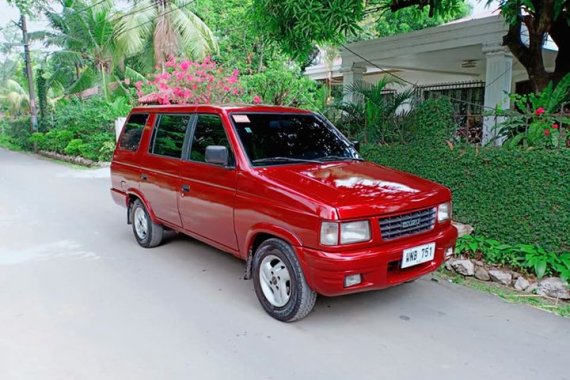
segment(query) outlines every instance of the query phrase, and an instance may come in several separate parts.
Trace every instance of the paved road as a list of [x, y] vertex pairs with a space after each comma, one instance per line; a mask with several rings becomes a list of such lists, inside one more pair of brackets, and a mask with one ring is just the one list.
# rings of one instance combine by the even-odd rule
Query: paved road
[[150, 250], [139, 248], [125, 222], [125, 211], [113, 204], [109, 195], [108, 169], [80, 170], [23, 154], [0, 150], [0, 379], [106, 379], [344, 379], [569, 379], [570, 321], [525, 306], [508, 304], [494, 297], [455, 285], [425, 279], [385, 291], [335, 298], [320, 298], [311, 316], [294, 324], [283, 324], [268, 317], [257, 303], [251, 282], [242, 280], [243, 264], [236, 259], [189, 238], [173, 235], [163, 246]]

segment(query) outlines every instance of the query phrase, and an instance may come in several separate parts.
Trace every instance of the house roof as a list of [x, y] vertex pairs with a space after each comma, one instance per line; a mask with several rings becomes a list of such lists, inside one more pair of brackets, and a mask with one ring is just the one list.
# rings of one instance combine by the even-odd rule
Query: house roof
[[[508, 26], [501, 15], [494, 11], [489, 11], [479, 15], [470, 16], [445, 24], [416, 31], [348, 44], [341, 51], [341, 63], [334, 64], [332, 68], [324, 65], [315, 65], [307, 68], [305, 74], [315, 79], [325, 79], [332, 72], [332, 77], [340, 77], [344, 70], [349, 70], [355, 65], [367, 68], [367, 74], [382, 72], [377, 68], [373, 67], [368, 61], [387, 70], [414, 70], [471, 76], [476, 78], [481, 76], [485, 68], [485, 52], [504, 49], [502, 45], [503, 37], [507, 32]], [[556, 54], [548, 44], [545, 49], [545, 62], [548, 67], [554, 65]], [[466, 60], [473, 63], [465, 67]]]

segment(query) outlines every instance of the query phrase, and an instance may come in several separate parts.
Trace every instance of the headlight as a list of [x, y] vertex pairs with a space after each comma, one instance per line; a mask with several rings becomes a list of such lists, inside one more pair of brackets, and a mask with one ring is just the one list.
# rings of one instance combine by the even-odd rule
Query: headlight
[[447, 202], [442, 204], [441, 203], [438, 207], [437, 212], [437, 219], [440, 223], [448, 220], [451, 219], [452, 211], [451, 202]]
[[[358, 221], [354, 222], [347, 222], [343, 223], [329, 222], [321, 222], [320, 241], [322, 245], [338, 245], [340, 240], [340, 244], [347, 244], [366, 241], [370, 240], [370, 226], [368, 221]], [[340, 229], [338, 228], [340, 223]]]
[[359, 221], [355, 222], [341, 223], [341, 227], [340, 240], [341, 244], [346, 244], [366, 241], [370, 239], [370, 229], [368, 221]]

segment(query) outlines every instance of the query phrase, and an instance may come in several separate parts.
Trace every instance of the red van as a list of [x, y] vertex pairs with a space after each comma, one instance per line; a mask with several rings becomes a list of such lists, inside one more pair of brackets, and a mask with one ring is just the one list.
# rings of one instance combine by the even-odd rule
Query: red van
[[449, 189], [425, 179], [361, 160], [355, 144], [349, 141], [325, 118], [312, 112], [286, 107], [235, 105], [181, 105], [177, 106], [145, 106], [132, 109], [123, 129], [113, 156], [111, 194], [116, 203], [125, 207], [137, 242], [146, 249], [160, 245], [165, 228], [184, 233], [244, 260], [246, 278], [252, 278], [257, 296], [264, 310], [280, 321], [293, 321], [304, 317], [313, 309], [317, 294], [332, 296], [385, 288], [413, 280], [435, 270], [453, 253], [457, 232], [451, 224], [451, 194]]

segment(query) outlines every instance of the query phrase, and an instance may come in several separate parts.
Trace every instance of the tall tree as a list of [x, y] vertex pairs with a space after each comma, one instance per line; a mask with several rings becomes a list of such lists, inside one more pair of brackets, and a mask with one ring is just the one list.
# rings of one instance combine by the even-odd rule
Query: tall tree
[[[446, 15], [465, 0], [372, 0], [366, 3], [360, 0], [254, 0], [254, 13], [261, 29], [275, 40], [282, 42], [284, 49], [293, 54], [307, 55], [314, 43], [338, 43], [343, 41], [347, 35], [353, 35], [358, 32], [360, 23], [367, 14], [377, 12], [381, 14], [386, 11], [396, 12], [408, 8], [427, 9], [430, 17]], [[570, 71], [570, 0], [500, 0], [500, 10], [510, 27], [503, 42], [526, 69], [533, 88], [537, 92], [543, 89], [550, 80], [558, 81]], [[554, 72], [547, 72], [543, 62], [543, 47], [548, 34], [559, 48]], [[524, 24], [528, 30], [528, 46], [522, 37], [522, 28]]]
[[65, 71], [70, 67], [74, 68], [75, 81], [66, 89], [68, 93], [78, 93], [98, 83], [105, 97], [109, 98], [108, 87], [109, 80], [116, 66], [122, 63], [127, 53], [116, 42], [116, 30], [113, 17], [113, 2], [109, 0], [89, 3], [81, 0], [64, 2], [61, 12], [50, 11], [46, 13], [52, 31], [43, 34], [47, 45], [62, 48], [51, 55], [54, 65]]
[[31, 127], [33, 131], [37, 130], [37, 113], [33, 75], [31, 59], [29, 47], [29, 38], [27, 26], [27, 16], [35, 10], [41, 9], [44, 5], [44, 1], [33, 2], [29, 0], [8, 0], [9, 3], [13, 3], [18, 9], [20, 13], [20, 19], [18, 25], [22, 32], [22, 42], [24, 50], [24, 56], [26, 75], [28, 86], [28, 92], [29, 96], [28, 100], [30, 112]]
[[163, 65], [169, 57], [183, 55], [195, 59], [202, 59], [206, 56], [217, 52], [218, 46], [214, 34], [208, 27], [189, 7], [194, 4], [196, 0], [143, 0], [134, 2], [133, 7], [117, 17], [117, 44], [119, 48], [125, 51], [127, 55], [132, 56], [141, 54], [154, 57], [154, 65]]

